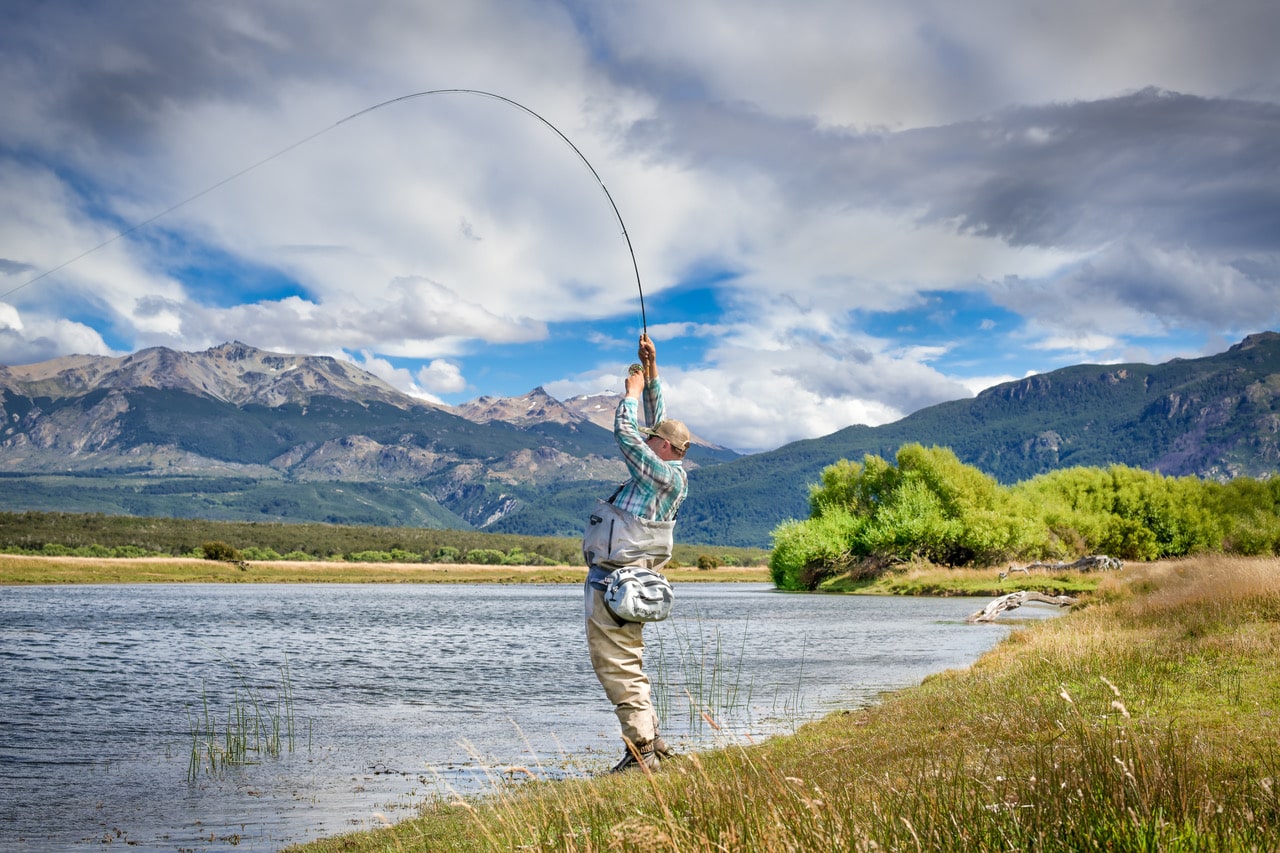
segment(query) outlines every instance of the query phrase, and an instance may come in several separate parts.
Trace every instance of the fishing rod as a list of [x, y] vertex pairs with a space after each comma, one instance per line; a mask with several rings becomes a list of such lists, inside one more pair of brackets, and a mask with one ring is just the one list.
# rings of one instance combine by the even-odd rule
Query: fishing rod
[[608, 201], [619, 224], [632, 262], [639, 298], [643, 333], [647, 336], [647, 321], [640, 275], [633, 247], [624, 221], [617, 205], [600, 175], [579, 148], [558, 128], [540, 114], [523, 104], [505, 96], [484, 90], [464, 88], [448, 88], [422, 91], [393, 98], [362, 109], [273, 153], [146, 219], [118, 232], [104, 241], [49, 269], [0, 295], [3, 299], [63, 269], [183, 207], [342, 125], [375, 111], [394, 104], [433, 95], [468, 94], [493, 99], [519, 109], [542, 123], [568, 145], [592, 174]]

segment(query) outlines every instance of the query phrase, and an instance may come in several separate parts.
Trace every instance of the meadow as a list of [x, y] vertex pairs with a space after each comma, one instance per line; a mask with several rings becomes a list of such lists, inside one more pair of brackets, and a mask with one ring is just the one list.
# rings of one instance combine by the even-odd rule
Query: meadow
[[678, 757], [658, 772], [514, 783], [495, 776], [493, 792], [483, 796], [440, 796], [425, 803], [420, 815], [376, 831], [341, 836], [291, 848], [294, 853], [337, 853], [341, 851], [825, 851], [838, 850], [1223, 851], [1276, 850], [1280, 836], [1280, 560], [1216, 555], [1133, 565], [1101, 577], [1070, 613], [1022, 627], [967, 669], [943, 672], [867, 707], [835, 713], [790, 735]]

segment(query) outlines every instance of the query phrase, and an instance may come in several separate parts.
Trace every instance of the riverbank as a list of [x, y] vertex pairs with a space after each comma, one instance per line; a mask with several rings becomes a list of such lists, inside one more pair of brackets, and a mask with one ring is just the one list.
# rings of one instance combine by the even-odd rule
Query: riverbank
[[[431, 563], [371, 563], [336, 561], [253, 561], [242, 564], [195, 558], [120, 558], [54, 557], [0, 554], [0, 585], [197, 583], [581, 583], [585, 577], [585, 568], [574, 566], [507, 566]], [[665, 572], [673, 583], [706, 582], [770, 582], [768, 567], [674, 568]]]
[[375, 832], [353, 834], [289, 849], [309, 853], [368, 851], [644, 850], [1015, 849], [1046, 851], [1169, 849], [1204, 850], [1273, 850], [1280, 833], [1280, 623], [1280, 560], [1210, 557], [1136, 566], [1105, 576], [1085, 603], [1066, 615], [1017, 631], [969, 669], [945, 672], [862, 710], [834, 714], [789, 736], [680, 758], [661, 772], [508, 786], [486, 797], [429, 804], [421, 816]]
[[[0, 554], [0, 586], [58, 585], [65, 584], [198, 583], [579, 583], [585, 578], [585, 569], [578, 566], [504, 566], [449, 563], [406, 563], [326, 561], [250, 561], [242, 564], [204, 559], [167, 557], [111, 558]], [[964, 596], [998, 596], [1026, 588], [1052, 595], [1075, 595], [1093, 590], [1104, 575], [1095, 572], [1043, 571], [1002, 577], [997, 568], [953, 569], [921, 565], [888, 573], [873, 581], [847, 582], [837, 578], [823, 588], [822, 593], [883, 595]], [[720, 566], [707, 569], [692, 567], [667, 568], [663, 571], [673, 584], [708, 582], [772, 583], [768, 566]]]

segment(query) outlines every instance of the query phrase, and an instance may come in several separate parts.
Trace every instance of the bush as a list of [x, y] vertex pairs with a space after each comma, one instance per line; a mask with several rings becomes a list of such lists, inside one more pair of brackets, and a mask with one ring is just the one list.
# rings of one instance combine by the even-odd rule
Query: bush
[[779, 589], [796, 590], [813, 590], [827, 576], [851, 562], [850, 544], [857, 534], [861, 523], [849, 511], [830, 506], [820, 516], [804, 521], [794, 520], [782, 523], [773, 533], [774, 548], [768, 561], [772, 580]]
[[124, 545], [111, 548], [111, 556], [118, 558], [137, 558], [150, 556], [154, 553], [144, 548], [128, 545]]
[[697, 558], [697, 568], [700, 570], [711, 570], [720, 566], [721, 564], [719, 559], [713, 556], [705, 554], [700, 554]]
[[224, 542], [216, 541], [211, 541], [203, 544], [200, 549], [203, 559], [235, 562], [243, 559], [239, 550]]
[[473, 549], [466, 552], [465, 562], [470, 564], [491, 565], [500, 565], [504, 562], [506, 555], [502, 551], [495, 549]]
[[392, 556], [390, 552], [378, 550], [366, 550], [356, 552], [346, 555], [345, 560], [349, 562], [392, 562]]

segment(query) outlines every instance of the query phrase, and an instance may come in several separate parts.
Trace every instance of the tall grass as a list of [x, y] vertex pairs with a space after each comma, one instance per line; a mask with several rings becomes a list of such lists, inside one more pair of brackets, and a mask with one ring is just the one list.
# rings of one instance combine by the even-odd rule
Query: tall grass
[[1222, 851], [1275, 850], [1280, 840], [1280, 636], [1280, 561], [1209, 558], [1141, 567], [1107, 579], [1086, 604], [1061, 617], [1017, 630], [969, 669], [942, 673], [866, 709], [835, 714], [759, 745], [740, 743], [666, 764], [661, 772], [532, 783], [482, 797], [430, 803], [421, 817], [372, 833], [313, 843], [308, 850], [818, 851], [839, 850]]
[[656, 626], [649, 644], [649, 660], [652, 671], [652, 697], [659, 719], [672, 726], [679, 719], [690, 736], [704, 736], [710, 728], [718, 732], [749, 724], [754, 682], [744, 671], [748, 633], [745, 626], [740, 643], [730, 646], [717, 624], [706, 624], [699, 612], [690, 619], [674, 620]]
[[273, 695], [264, 695], [261, 690], [254, 689], [240, 673], [236, 673], [239, 681], [225, 715], [225, 723], [220, 732], [217, 723], [224, 715], [211, 709], [207, 693], [202, 686], [201, 707], [197, 713], [188, 708], [191, 740], [187, 778], [189, 783], [196, 781], [202, 773], [221, 774], [231, 767], [257, 762], [264, 756], [278, 759], [285, 751], [294, 752], [297, 732], [290, 677], [287, 662], [280, 667], [281, 682]]

